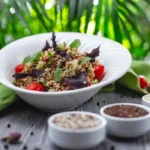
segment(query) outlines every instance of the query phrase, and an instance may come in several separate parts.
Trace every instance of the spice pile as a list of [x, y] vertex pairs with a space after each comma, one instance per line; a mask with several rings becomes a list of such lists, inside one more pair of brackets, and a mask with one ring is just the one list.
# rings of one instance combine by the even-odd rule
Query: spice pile
[[129, 118], [140, 117], [145, 116], [149, 113], [147, 111], [141, 108], [135, 106], [129, 105], [119, 105], [115, 106], [112, 106], [105, 109], [104, 112], [108, 115], [116, 117]]
[[68, 115], [58, 116], [54, 118], [53, 123], [54, 123], [58, 126], [66, 128], [74, 129], [78, 129], [91, 128], [97, 126], [101, 123], [101, 120], [97, 119], [98, 118], [91, 116], [93, 115], [85, 114], [70, 114]]

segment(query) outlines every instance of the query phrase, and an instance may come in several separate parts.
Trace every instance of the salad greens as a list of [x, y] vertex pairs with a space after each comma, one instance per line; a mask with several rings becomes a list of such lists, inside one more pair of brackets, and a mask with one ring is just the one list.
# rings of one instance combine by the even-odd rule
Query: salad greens
[[80, 66], [81, 65], [82, 65], [87, 62], [91, 60], [91, 58], [89, 57], [85, 57], [83, 58], [79, 61]]
[[54, 73], [54, 79], [57, 83], [58, 82], [61, 80], [62, 70], [63, 69], [57, 68]]
[[81, 44], [81, 43], [79, 39], [76, 39], [70, 44], [70, 48], [78, 48]]
[[38, 52], [32, 55], [33, 56], [28, 56], [24, 58], [23, 63], [24, 64], [28, 63], [32, 63], [38, 61], [42, 55], [42, 52]]

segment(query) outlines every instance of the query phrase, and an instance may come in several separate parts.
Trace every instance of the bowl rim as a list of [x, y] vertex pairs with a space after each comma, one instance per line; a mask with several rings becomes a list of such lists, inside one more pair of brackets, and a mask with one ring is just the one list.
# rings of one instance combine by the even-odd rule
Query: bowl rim
[[147, 94], [143, 96], [142, 99], [143, 101], [148, 103], [149, 105], [150, 103], [150, 101], [146, 100], [147, 97], [150, 97], [150, 94]]
[[[149, 108], [146, 106], [140, 104], [128, 103], [117, 103], [113, 104], [110, 104], [105, 106], [100, 109], [100, 113], [104, 118], [109, 119], [114, 121], [127, 122], [139, 121], [144, 120], [148, 118], [150, 118], [150, 108]], [[149, 112], [148, 113], [146, 116], [145, 116], [130, 118], [128, 118], [116, 117], [108, 115], [104, 112], [105, 109], [112, 106], [118, 106], [119, 105], [129, 105], [138, 107], [143, 109]]]
[[[105, 81], [103, 81], [103, 85], [101, 82], [97, 84], [91, 85], [91, 86], [79, 89], [72, 90], [66, 91], [50, 92], [44, 92], [29, 90], [24, 89], [17, 87], [11, 83], [10, 84], [9, 86], [7, 83], [3, 82], [3, 79], [2, 82], [0, 77], [0, 82], [4, 85], [16, 91], [17, 92], [32, 94], [41, 95], [64, 95], [69, 94], [71, 95], [77, 93], [81, 93], [85, 91], [90, 91], [90, 90], [104, 87], [104, 86], [109, 84], [115, 81], [121, 77], [128, 71], [130, 67], [132, 62], [132, 58], [129, 52], [124, 46], [117, 42], [104, 37], [99, 37], [102, 39], [106, 39], [114, 42], [119, 44], [124, 48], [123, 51], [127, 53], [129, 59], [128, 62], [130, 65], [125, 67], [124, 69], [118, 76], [118, 74], [112, 78], [108, 79]], [[22, 38], [19, 39], [7, 45], [1, 49], [0, 54], [1, 56], [1, 54], [6, 47], [16, 42], [29, 38], [33, 38], [37, 36], [47, 35], [53, 33], [51, 32], [47, 33], [43, 33], [29, 36]], [[71, 34], [81, 34], [85, 36], [89, 36], [92, 37], [90, 36], [98, 37], [95, 35], [90, 35], [81, 33], [73, 32], [57, 32], [58, 34], [62, 34], [66, 33]]]
[[[48, 124], [49, 128], [53, 128], [58, 131], [72, 133], [89, 133], [94, 132], [98, 130], [100, 130], [106, 127], [107, 123], [107, 120], [103, 117], [97, 114], [89, 112], [77, 111], [71, 111], [69, 112], [64, 112], [55, 114], [49, 117], [48, 122]], [[86, 114], [91, 115], [95, 117], [101, 121], [102, 122], [98, 125], [94, 127], [82, 129], [74, 129], [66, 128], [58, 126], [54, 123], [53, 124], [53, 119], [58, 116], [68, 115], [69, 114]]]

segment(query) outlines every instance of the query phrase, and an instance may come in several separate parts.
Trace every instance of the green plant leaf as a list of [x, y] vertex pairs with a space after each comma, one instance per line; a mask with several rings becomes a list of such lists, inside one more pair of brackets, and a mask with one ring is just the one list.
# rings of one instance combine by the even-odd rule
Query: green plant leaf
[[99, 30], [101, 21], [102, 19], [102, 13], [104, 6], [103, 8], [104, 4], [103, 6], [103, 0], [100, 0], [97, 6], [96, 5], [96, 10], [95, 19], [94, 19], [96, 23], [95, 27], [94, 34], [97, 34]]
[[23, 63], [24, 64], [25, 64], [31, 61], [32, 57], [30, 56], [28, 56], [24, 58]]
[[35, 53], [32, 57], [31, 61], [29, 62], [33, 62], [31, 63], [38, 61], [42, 55], [42, 52], [37, 52], [39, 53]]
[[69, 47], [72, 48], [78, 48], [81, 44], [81, 43], [79, 39], [75, 39], [70, 45]]
[[90, 0], [88, 0], [87, 3], [87, 9], [85, 23], [84, 31], [86, 34], [88, 27], [88, 23], [89, 23], [92, 12], [93, 4], [93, 0], [88, 1]]
[[58, 44], [58, 49], [61, 50], [65, 50], [66, 43], [64, 42], [60, 44]]
[[30, 62], [33, 63], [39, 60], [42, 55], [42, 52], [38, 52], [38, 53], [33, 54], [33, 56], [28, 56], [24, 58], [23, 63], [23, 64], [30, 63]]
[[5, 86], [1, 84], [0, 85], [0, 111], [4, 110], [6, 108], [10, 105], [15, 101], [17, 96], [15, 92]]
[[54, 79], [57, 83], [58, 82], [61, 80], [62, 70], [63, 69], [57, 68], [54, 73]]
[[81, 65], [82, 65], [87, 62], [91, 60], [91, 58], [89, 57], [85, 57], [83, 58], [79, 61], [80, 66]]

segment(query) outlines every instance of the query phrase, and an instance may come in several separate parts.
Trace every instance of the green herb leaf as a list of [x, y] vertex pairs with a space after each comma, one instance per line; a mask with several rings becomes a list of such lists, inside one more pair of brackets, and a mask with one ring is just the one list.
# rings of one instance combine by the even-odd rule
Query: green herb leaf
[[36, 53], [32, 56], [32, 58], [30, 62], [33, 62], [31, 63], [38, 61], [42, 55], [42, 53], [40, 52]]
[[61, 80], [62, 70], [59, 68], [57, 68], [54, 73], [54, 79], [57, 83], [58, 82]]
[[50, 56], [51, 58], [52, 54], [51, 52], [50, 52], [48, 52], [48, 56]]
[[81, 59], [79, 63], [81, 65], [82, 65], [86, 62], [90, 61], [92, 59], [89, 57], [85, 57]]
[[24, 64], [25, 64], [31, 61], [32, 57], [30, 56], [28, 56], [24, 58], [23, 63]]
[[78, 48], [81, 44], [81, 43], [79, 39], [76, 39], [70, 44], [70, 48]]
[[63, 43], [59, 44], [58, 45], [58, 49], [61, 50], [65, 50], [66, 44], [64, 41]]
[[24, 64], [31, 62], [32, 63], [38, 61], [42, 55], [42, 52], [38, 52], [38, 53], [33, 54], [33, 56], [28, 56], [24, 58], [23, 63]]

